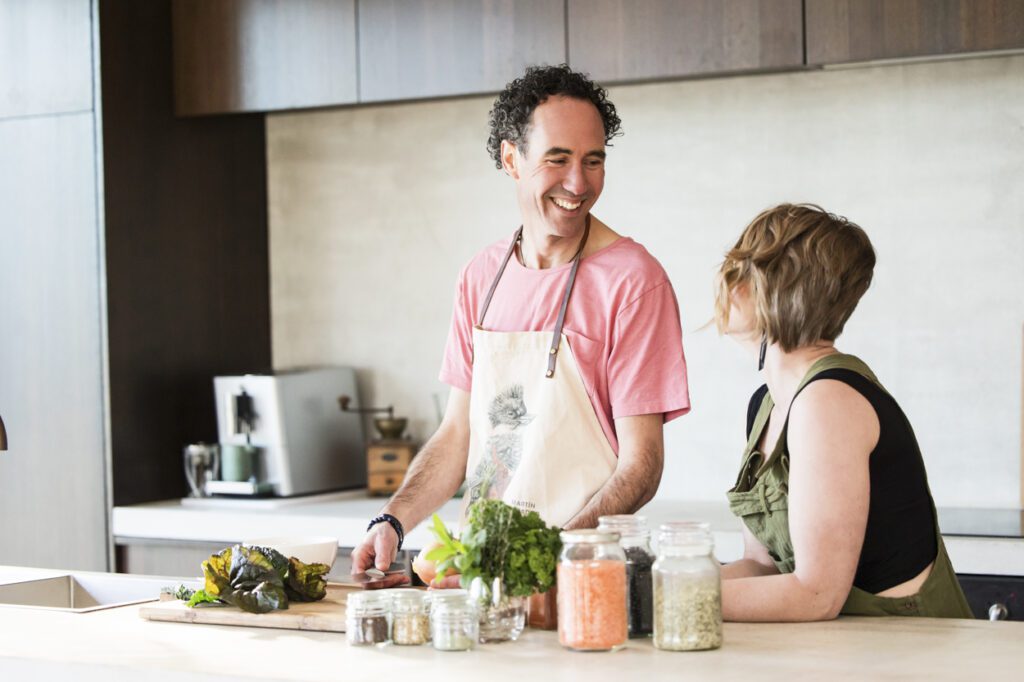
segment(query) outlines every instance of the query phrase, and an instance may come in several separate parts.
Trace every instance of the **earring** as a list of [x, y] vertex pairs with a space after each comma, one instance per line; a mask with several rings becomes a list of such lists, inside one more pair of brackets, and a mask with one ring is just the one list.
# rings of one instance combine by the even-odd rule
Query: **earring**
[[759, 356], [758, 371], [762, 371], [764, 367], [767, 345], [767, 337], [764, 333], [761, 343], [760, 347]]

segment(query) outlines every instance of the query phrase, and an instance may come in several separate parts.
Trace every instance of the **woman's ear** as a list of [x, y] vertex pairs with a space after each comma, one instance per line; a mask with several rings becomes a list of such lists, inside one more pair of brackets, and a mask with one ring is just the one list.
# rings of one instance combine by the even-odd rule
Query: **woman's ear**
[[503, 168], [507, 175], [517, 180], [519, 179], [519, 173], [517, 165], [518, 157], [516, 145], [504, 139], [501, 144], [500, 156]]

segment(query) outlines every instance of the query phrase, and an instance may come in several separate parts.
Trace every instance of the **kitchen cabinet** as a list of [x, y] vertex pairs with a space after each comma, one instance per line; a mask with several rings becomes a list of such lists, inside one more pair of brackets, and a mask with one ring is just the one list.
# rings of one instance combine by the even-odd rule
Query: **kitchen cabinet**
[[0, 410], [7, 427], [9, 450], [0, 453], [0, 563], [103, 571], [108, 566], [107, 517], [109, 507], [106, 488], [101, 257], [95, 138], [96, 114], [92, 105], [93, 77], [91, 47], [94, 4], [87, 0], [0, 3], [0, 255]]
[[[9, 450], [0, 454], [0, 563], [100, 571], [111, 568], [112, 546], [107, 524], [111, 506], [181, 496], [185, 491], [180, 447], [189, 441], [216, 438], [212, 376], [270, 368], [269, 285], [263, 116], [258, 115], [196, 119], [176, 119], [172, 109], [171, 0], [42, 0], [0, 3], [0, 93], [15, 105], [0, 112], [0, 381], [0, 409], [9, 435]], [[56, 65], [45, 77], [35, 78], [35, 63]], [[93, 91], [102, 92], [102, 107], [93, 103]]]
[[181, 115], [278, 110], [354, 103], [357, 98], [355, 0], [173, 0], [174, 84], [176, 112]]
[[680, 77], [739, 71], [799, 68], [803, 66], [802, 3], [798, 0], [568, 0], [568, 52], [570, 65], [603, 82], [611, 82]]
[[818, 65], [995, 50], [1024, 48], [1024, 0], [806, 0], [806, 24], [807, 64]]
[[359, 52], [360, 102], [370, 102], [471, 94], [499, 91], [511, 80], [521, 75], [527, 64], [561, 64], [566, 60], [564, 2], [559, 0], [388, 0], [365, 0], [359, 3]]
[[73, 0], [34, 0], [30, 2], [0, 2], [0, 118], [92, 110], [91, 10], [89, 1]]

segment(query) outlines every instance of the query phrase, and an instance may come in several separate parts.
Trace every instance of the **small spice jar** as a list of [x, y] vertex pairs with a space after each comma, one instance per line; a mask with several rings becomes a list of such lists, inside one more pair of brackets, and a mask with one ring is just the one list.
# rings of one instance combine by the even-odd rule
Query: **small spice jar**
[[348, 644], [361, 646], [368, 645], [387, 645], [391, 640], [390, 616], [391, 602], [389, 595], [382, 591], [364, 591], [350, 593], [347, 599], [346, 630]]
[[435, 649], [443, 651], [465, 651], [475, 648], [479, 635], [479, 617], [475, 602], [471, 598], [466, 590], [460, 589], [432, 591], [430, 611], [430, 619], [432, 642]]
[[412, 589], [390, 590], [392, 601], [392, 642], [397, 645], [422, 645], [430, 640], [429, 602], [426, 591]]
[[626, 576], [625, 554], [619, 543], [619, 534], [612, 532], [585, 529], [581, 530], [563, 531], [560, 535], [563, 547], [557, 569], [559, 642], [565, 647], [577, 650], [598, 651], [616, 649], [625, 643], [628, 636], [627, 625]]
[[646, 517], [631, 515], [600, 516], [598, 529], [618, 533], [620, 537], [619, 543], [624, 552], [626, 563], [628, 618], [628, 634], [630, 638], [641, 638], [651, 636], [653, 627], [653, 603], [652, 566], [655, 558], [650, 545], [650, 533], [646, 525]]
[[675, 522], [660, 526], [658, 557], [653, 566], [654, 607], [653, 644], [660, 649], [683, 651], [714, 649], [722, 645], [721, 583], [720, 568], [712, 553], [713, 541], [708, 524], [691, 522]]

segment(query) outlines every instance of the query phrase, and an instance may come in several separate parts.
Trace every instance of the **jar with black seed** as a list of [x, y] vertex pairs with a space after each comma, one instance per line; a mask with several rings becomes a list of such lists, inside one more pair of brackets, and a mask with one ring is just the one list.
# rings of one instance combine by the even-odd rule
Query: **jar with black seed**
[[646, 526], [646, 517], [634, 515], [608, 515], [599, 518], [599, 530], [619, 533], [620, 544], [626, 556], [628, 633], [630, 638], [641, 638], [651, 636], [653, 629], [653, 607], [652, 566], [655, 558], [650, 545], [650, 533]]
[[348, 644], [356, 646], [382, 646], [391, 643], [391, 597], [384, 591], [365, 591], [350, 593], [347, 599], [346, 622], [346, 633]]

